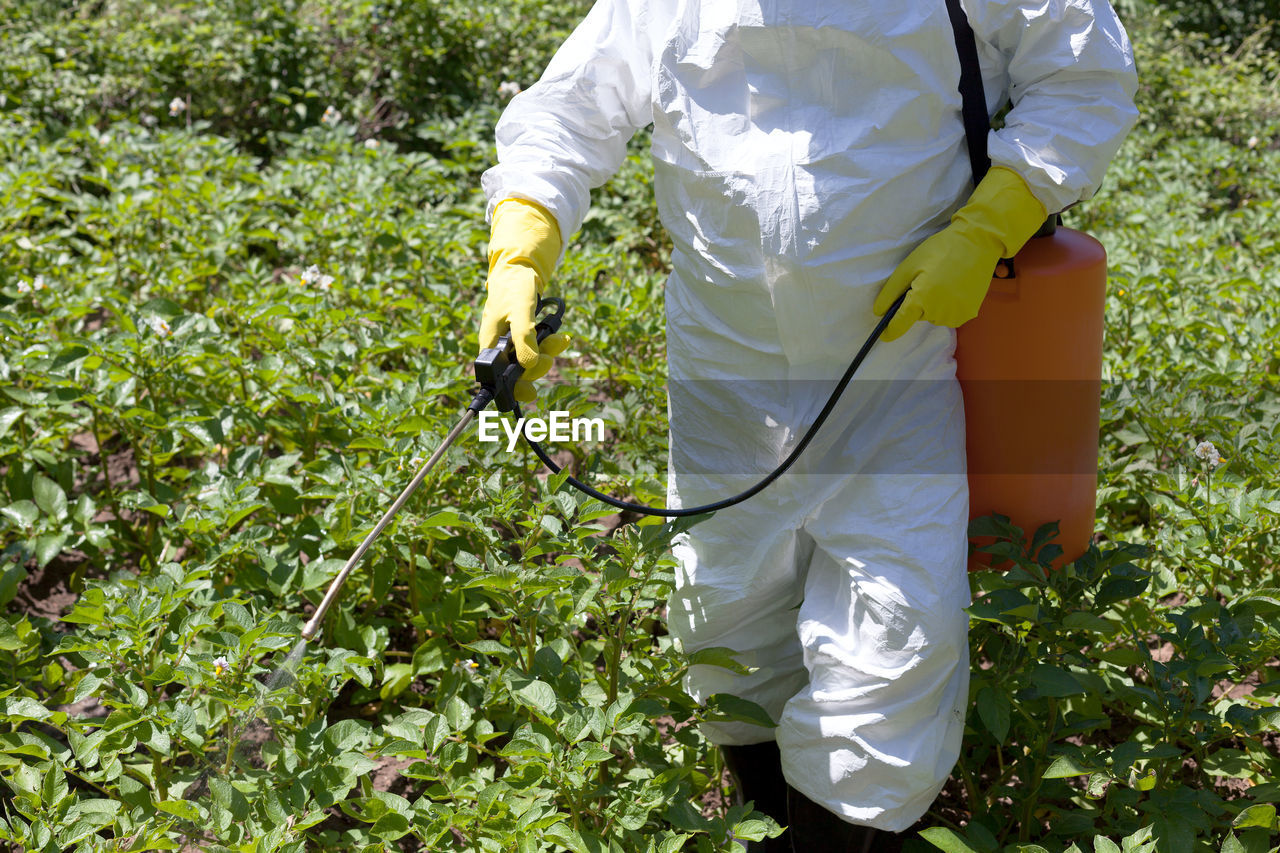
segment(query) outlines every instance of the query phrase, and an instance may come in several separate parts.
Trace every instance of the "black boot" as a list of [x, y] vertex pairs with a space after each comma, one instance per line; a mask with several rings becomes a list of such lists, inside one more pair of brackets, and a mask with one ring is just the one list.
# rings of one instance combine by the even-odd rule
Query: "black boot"
[[[721, 751], [735, 786], [737, 802], [753, 801], [756, 810], [771, 817], [781, 826], [787, 826], [788, 787], [782, 773], [780, 755], [776, 742], [769, 742], [743, 746], [720, 746]], [[747, 842], [747, 853], [793, 853], [788, 830], [777, 838], [768, 838], [760, 842]]]
[[899, 834], [883, 832], [868, 827], [851, 824], [825, 808], [813, 802], [798, 791], [788, 786], [787, 807], [788, 835], [792, 841], [789, 853], [895, 853], [900, 850], [901, 840]]

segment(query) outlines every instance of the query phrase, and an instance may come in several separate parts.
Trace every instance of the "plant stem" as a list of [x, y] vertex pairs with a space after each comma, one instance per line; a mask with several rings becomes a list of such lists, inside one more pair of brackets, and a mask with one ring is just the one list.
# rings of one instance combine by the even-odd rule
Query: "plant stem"
[[1053, 742], [1058, 716], [1058, 700], [1051, 697], [1048, 701], [1048, 726], [1043, 735], [1040, 746], [1032, 753], [1037, 756], [1032, 765], [1033, 770], [1031, 776], [1034, 780], [1034, 786], [1026, 797], [1018, 829], [1018, 839], [1021, 844], [1029, 841], [1038, 793], [1043, 784], [1044, 763], [1037, 757], [1046, 754], [1048, 745]]
[[109, 505], [118, 521], [120, 516], [118, 502], [109, 472], [108, 458], [100, 427], [97, 408], [95, 406], [92, 410], [92, 430], [95, 442], [98, 448], [99, 462]]
[[418, 625], [418, 620], [422, 614], [417, 581], [417, 556], [415, 548], [416, 539], [411, 536], [408, 544], [409, 558], [409, 595], [412, 612], [410, 623], [413, 627], [413, 632], [415, 647], [421, 640]]
[[156, 786], [160, 799], [168, 799], [168, 791], [167, 776], [162, 773], [164, 765], [158, 752], [152, 751], [152, 770], [153, 780]]

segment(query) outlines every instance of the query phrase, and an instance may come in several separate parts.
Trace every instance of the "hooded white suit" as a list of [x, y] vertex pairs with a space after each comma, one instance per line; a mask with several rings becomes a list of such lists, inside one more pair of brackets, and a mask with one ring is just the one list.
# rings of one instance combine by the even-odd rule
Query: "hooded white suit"
[[[943, 227], [973, 189], [957, 87], [960, 67], [944, 0], [599, 0], [537, 83], [511, 101], [498, 127], [499, 164], [483, 176], [490, 207], [510, 196], [537, 201], [555, 216], [566, 239], [579, 228], [590, 192], [617, 171], [632, 133], [652, 122], [656, 197], [675, 250], [666, 295], [670, 398], [672, 502], [693, 505], [739, 491], [773, 468], [799, 439], [876, 320], [870, 306], [887, 277], [914, 246]], [[921, 322], [896, 342], [877, 345], [827, 424], [793, 471], [752, 500], [699, 524], [677, 549], [681, 567], [668, 622], [686, 650], [727, 645], [757, 671], [743, 677], [715, 667], [693, 667], [687, 686], [694, 698], [727, 691], [759, 702], [780, 723], [775, 732], [742, 724], [710, 725], [707, 733], [718, 743], [754, 743], [777, 736], [788, 783], [847, 820], [896, 832], [924, 814], [957, 758], [967, 698], [965, 532], [967, 513], [962, 405], [954, 374], [954, 331]], [[964, 0], [978, 39], [990, 111], [1011, 100], [1005, 126], [988, 137], [992, 163], [1019, 173], [1050, 212], [1091, 196], [1135, 116], [1133, 60], [1125, 33], [1106, 0]]]

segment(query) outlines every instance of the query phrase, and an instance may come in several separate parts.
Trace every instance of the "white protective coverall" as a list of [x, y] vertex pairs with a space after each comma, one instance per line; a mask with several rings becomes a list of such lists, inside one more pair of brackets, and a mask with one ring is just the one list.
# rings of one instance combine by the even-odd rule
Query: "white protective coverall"
[[[499, 164], [483, 176], [490, 209], [507, 196], [537, 201], [554, 215], [566, 240], [582, 223], [590, 192], [618, 170], [633, 132], [651, 123], [656, 198], [675, 248], [666, 292], [672, 502], [691, 506], [743, 489], [777, 464], [801, 436], [874, 323], [872, 301], [891, 272], [914, 246], [943, 227], [973, 189], [957, 87], [960, 67], [944, 0], [599, 0], [535, 85], [512, 99], [497, 128]], [[774, 730], [729, 723], [705, 728], [716, 743], [745, 744], [777, 738], [788, 783], [848, 821], [896, 832], [926, 812], [958, 756], [967, 700], [966, 481], [963, 406], [955, 376], [953, 330], [919, 322], [900, 340], [877, 345], [831, 418], [792, 472], [753, 499], [696, 526], [676, 549], [681, 566], [668, 624], [686, 651], [725, 645], [756, 670], [745, 677], [710, 665], [693, 667], [686, 686], [696, 699], [726, 691], [759, 702], [780, 725]], [[1051, 213], [1090, 196], [1136, 115], [1134, 65], [1126, 34], [1106, 0], [964, 0], [979, 43], [989, 110], [1013, 102], [1004, 127], [988, 136], [992, 163], [1017, 172]]]

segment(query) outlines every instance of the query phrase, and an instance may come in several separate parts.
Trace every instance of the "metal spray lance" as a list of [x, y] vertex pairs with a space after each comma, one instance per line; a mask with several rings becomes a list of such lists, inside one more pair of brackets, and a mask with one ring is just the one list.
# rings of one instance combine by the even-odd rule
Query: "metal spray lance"
[[[422, 483], [429, 472], [453, 443], [466, 429], [479, 412], [495, 401], [500, 411], [512, 411], [517, 406], [513, 393], [515, 384], [524, 371], [515, 357], [515, 349], [509, 333], [502, 336], [494, 347], [483, 349], [474, 364], [476, 377], [481, 387], [460, 420], [447, 435], [441, 444], [423, 464], [410, 482], [367, 535], [331, 582], [315, 612], [303, 628], [301, 634], [302, 639], [309, 641], [318, 633], [325, 614], [336, 598], [346, 580], [373, 543]], [[565, 308], [564, 300], [557, 297], [539, 298], [536, 311], [539, 315], [547, 306], [555, 311], [541, 318], [534, 329], [539, 342], [560, 329]]]

